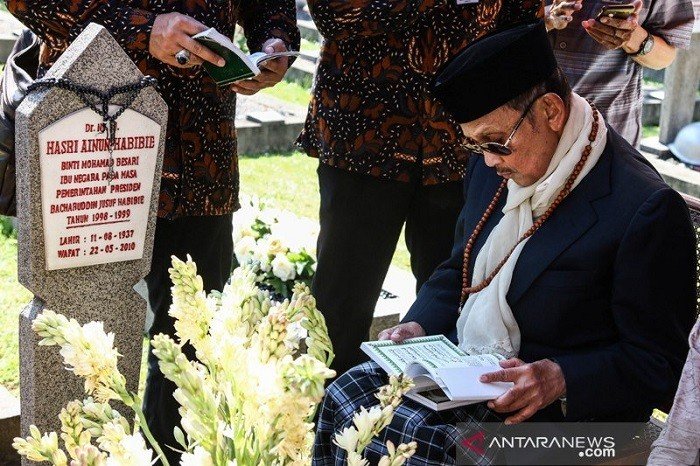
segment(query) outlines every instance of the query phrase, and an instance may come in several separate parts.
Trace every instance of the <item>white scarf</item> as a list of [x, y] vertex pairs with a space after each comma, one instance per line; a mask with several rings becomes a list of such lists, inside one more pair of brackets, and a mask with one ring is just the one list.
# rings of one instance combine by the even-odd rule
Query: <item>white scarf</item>
[[[491, 232], [476, 258], [472, 278], [472, 285], [480, 283], [494, 270], [520, 238], [533, 224], [533, 219], [542, 215], [557, 197], [580, 158], [587, 144], [593, 121], [593, 115], [589, 103], [577, 94], [572, 94], [570, 115], [554, 155], [544, 176], [530, 186], [521, 187], [512, 180], [508, 180], [508, 193], [503, 217]], [[519, 244], [489, 286], [477, 293], [471, 294], [464, 305], [457, 323], [459, 346], [469, 354], [497, 353], [507, 357], [518, 356], [521, 340], [520, 330], [506, 298], [511, 282], [514, 268], [528, 239]], [[607, 129], [601, 115], [598, 115], [599, 129], [590, 154], [580, 174], [572, 185], [572, 191], [597, 163], [605, 147], [607, 139]]]

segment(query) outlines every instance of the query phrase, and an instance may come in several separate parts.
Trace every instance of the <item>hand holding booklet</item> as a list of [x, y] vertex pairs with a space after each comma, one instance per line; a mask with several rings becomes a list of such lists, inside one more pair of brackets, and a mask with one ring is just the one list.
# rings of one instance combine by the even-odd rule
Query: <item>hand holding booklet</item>
[[389, 341], [375, 341], [362, 343], [361, 348], [364, 352], [390, 375], [404, 374], [414, 379], [415, 387], [406, 396], [436, 411], [448, 409], [494, 399], [499, 397], [512, 387], [513, 383], [481, 383], [479, 377], [483, 374], [500, 370], [499, 362], [505, 358], [496, 354], [468, 355], [442, 335], [409, 339], [399, 344]]
[[294, 51], [279, 52], [268, 54], [259, 52], [247, 55], [227, 37], [220, 33], [214, 27], [193, 36], [193, 38], [204, 45], [223, 58], [226, 63], [222, 68], [208, 62], [204, 62], [203, 66], [216, 83], [221, 86], [256, 76], [261, 73], [260, 66], [265, 61], [281, 57], [299, 56], [300, 52]]

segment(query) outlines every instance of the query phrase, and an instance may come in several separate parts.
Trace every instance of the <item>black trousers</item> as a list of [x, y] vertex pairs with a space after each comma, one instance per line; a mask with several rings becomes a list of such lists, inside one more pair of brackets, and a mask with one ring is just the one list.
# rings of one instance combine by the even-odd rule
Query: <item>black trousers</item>
[[[196, 263], [198, 274], [202, 276], [205, 289], [208, 293], [211, 289], [222, 290], [231, 273], [233, 248], [232, 241], [232, 215], [223, 216], [187, 217], [171, 220], [158, 218], [155, 234], [155, 240], [151, 270], [145, 278], [148, 287], [149, 301], [154, 314], [154, 321], [149, 331], [149, 337], [162, 333], [174, 336], [174, 319], [167, 314], [172, 301], [170, 289], [172, 285], [168, 273], [172, 254], [185, 261], [188, 253]], [[171, 465], [178, 465], [180, 461], [180, 454], [172, 450], [169, 446], [182, 450], [173, 437], [173, 428], [180, 425], [179, 405], [173, 397], [173, 393], [176, 388], [175, 384], [165, 379], [158, 366], [157, 358], [153, 355], [150, 347], [148, 359], [148, 375], [145, 390], [143, 410], [148, 424], [154, 436], [161, 446]], [[187, 344], [183, 350], [190, 360], [194, 360], [194, 349]]]
[[406, 242], [411, 258], [411, 267], [419, 289], [430, 276], [437, 266], [449, 257], [453, 243], [456, 221], [463, 204], [462, 182], [454, 182], [432, 186], [422, 186], [419, 181], [408, 183], [382, 180], [331, 167], [321, 163], [318, 172], [321, 199], [320, 214], [321, 227], [318, 242], [318, 264], [312, 287], [320, 311], [324, 314], [336, 355], [332, 367], [338, 375], [367, 359], [359, 345], [367, 339], [375, 306], [394, 253], [402, 228], [406, 223]]

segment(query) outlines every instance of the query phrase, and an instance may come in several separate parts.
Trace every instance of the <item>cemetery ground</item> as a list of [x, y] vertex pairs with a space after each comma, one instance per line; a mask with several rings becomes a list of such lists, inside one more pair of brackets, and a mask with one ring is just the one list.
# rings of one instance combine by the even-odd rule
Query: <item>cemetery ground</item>
[[[290, 153], [241, 156], [240, 161], [241, 188], [244, 194], [257, 196], [262, 199], [269, 200], [274, 207], [287, 210], [299, 216], [318, 219], [319, 198], [316, 168], [319, 162], [299, 152]], [[17, 282], [17, 238], [9, 218], [0, 216], [0, 384], [19, 397], [18, 322], [18, 314], [31, 299], [32, 294]], [[409, 270], [409, 256], [402, 233], [392, 265]], [[142, 384], [145, 379], [142, 369]]]

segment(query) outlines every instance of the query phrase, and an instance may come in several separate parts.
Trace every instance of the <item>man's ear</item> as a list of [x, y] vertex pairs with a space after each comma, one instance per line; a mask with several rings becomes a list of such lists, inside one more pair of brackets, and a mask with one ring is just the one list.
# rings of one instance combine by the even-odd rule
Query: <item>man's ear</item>
[[541, 97], [541, 105], [546, 117], [547, 123], [552, 131], [558, 133], [562, 132], [566, 124], [568, 117], [568, 111], [566, 105], [559, 95], [555, 93], [548, 93]]

